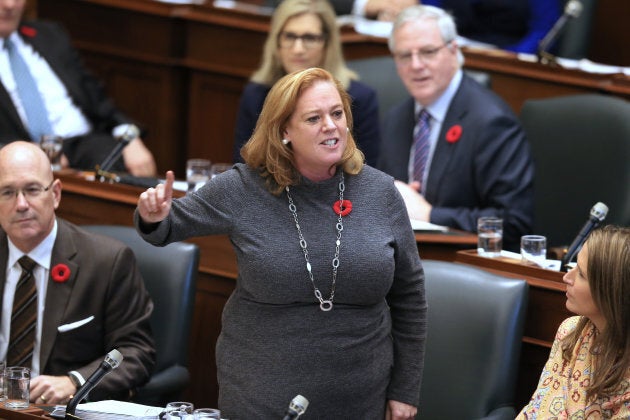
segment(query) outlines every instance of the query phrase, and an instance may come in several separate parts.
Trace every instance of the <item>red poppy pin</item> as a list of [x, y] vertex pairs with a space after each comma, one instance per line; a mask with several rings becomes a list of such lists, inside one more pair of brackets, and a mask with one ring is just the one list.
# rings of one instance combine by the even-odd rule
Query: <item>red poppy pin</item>
[[463, 130], [462, 129], [461, 125], [455, 125], [451, 127], [450, 127], [446, 134], [446, 141], [450, 143], [454, 143], [458, 141], [460, 138]]
[[347, 216], [352, 210], [352, 202], [349, 200], [338, 200], [334, 203], [333, 207], [335, 214], [340, 215], [343, 217]]
[[57, 264], [52, 268], [51, 272], [51, 276], [54, 281], [60, 283], [62, 283], [68, 280], [70, 276], [71, 272], [68, 266], [64, 264]]
[[31, 38], [36, 36], [37, 35], [37, 31], [35, 28], [28, 26], [24, 26], [20, 27], [20, 33], [23, 35]]

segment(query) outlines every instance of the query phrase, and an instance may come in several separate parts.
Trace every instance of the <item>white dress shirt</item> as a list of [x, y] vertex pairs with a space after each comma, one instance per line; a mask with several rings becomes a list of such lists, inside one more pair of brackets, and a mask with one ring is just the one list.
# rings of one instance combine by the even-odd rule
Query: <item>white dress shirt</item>
[[[85, 134], [91, 131], [91, 125], [81, 111], [72, 101], [64, 85], [49, 65], [47, 61], [34, 50], [30, 44], [24, 42], [15, 32], [9, 36], [20, 55], [28, 66], [41, 94], [53, 130], [53, 134], [67, 138]], [[0, 38], [0, 80], [9, 94], [23, 122], [27, 121], [24, 107], [18, 93], [16, 83], [12, 73], [7, 51], [4, 44], [5, 40]]]

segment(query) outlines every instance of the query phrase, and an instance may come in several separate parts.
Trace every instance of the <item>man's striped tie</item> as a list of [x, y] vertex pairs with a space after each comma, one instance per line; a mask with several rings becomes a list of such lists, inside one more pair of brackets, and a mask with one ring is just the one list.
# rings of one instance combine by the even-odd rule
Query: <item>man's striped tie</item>
[[11, 320], [10, 335], [7, 357], [7, 366], [18, 366], [31, 367], [35, 338], [37, 318], [37, 291], [33, 274], [33, 269], [38, 264], [27, 256], [23, 256], [18, 261], [22, 269], [22, 273], [16, 287], [14, 298]]
[[427, 163], [430, 146], [429, 136], [430, 134], [430, 123], [431, 115], [424, 109], [420, 112], [415, 132], [413, 149], [414, 153], [414, 162], [413, 173], [414, 177], [413, 181], [416, 181], [422, 184], [423, 178]]

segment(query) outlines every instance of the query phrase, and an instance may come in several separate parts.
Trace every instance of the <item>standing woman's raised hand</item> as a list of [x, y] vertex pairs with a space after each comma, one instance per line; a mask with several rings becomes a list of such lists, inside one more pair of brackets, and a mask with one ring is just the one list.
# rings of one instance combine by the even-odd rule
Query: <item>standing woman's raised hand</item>
[[167, 171], [165, 183], [148, 189], [139, 196], [137, 206], [140, 217], [144, 223], [156, 223], [161, 221], [167, 217], [171, 208], [174, 177], [173, 171]]

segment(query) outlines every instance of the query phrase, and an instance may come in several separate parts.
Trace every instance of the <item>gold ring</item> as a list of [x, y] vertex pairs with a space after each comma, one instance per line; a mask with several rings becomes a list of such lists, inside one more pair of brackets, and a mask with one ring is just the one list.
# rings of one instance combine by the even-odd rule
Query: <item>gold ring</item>
[[42, 395], [41, 397], [40, 395], [40, 399], [42, 400], [42, 402], [46, 403], [47, 399]]

